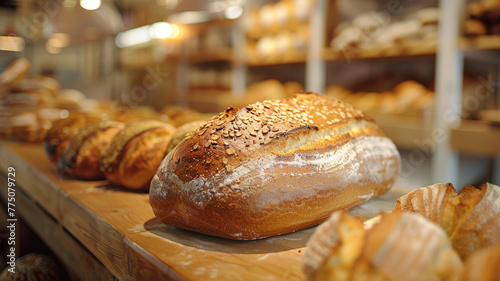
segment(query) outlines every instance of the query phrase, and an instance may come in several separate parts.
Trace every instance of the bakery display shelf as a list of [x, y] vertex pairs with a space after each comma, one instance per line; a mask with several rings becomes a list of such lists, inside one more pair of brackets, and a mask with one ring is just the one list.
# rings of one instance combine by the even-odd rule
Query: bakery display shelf
[[253, 56], [248, 56], [246, 61], [246, 65], [250, 67], [255, 66], [264, 66], [281, 65], [301, 63], [306, 63], [306, 52], [292, 52], [290, 53], [263, 57]]
[[458, 47], [463, 50], [500, 50], [500, 35], [484, 35], [486, 36], [468, 37], [462, 37], [458, 39]]
[[[254, 241], [235, 241], [207, 236], [179, 229], [160, 223], [155, 217], [149, 204], [147, 193], [131, 192], [109, 184], [105, 181], [81, 181], [58, 177], [52, 169], [41, 144], [33, 144], [2, 140], [0, 144], [0, 172], [5, 175], [8, 167], [16, 167], [16, 187], [19, 200], [16, 206], [17, 214], [25, 219], [32, 228], [44, 238], [50, 248], [64, 247], [64, 253], [61, 249], [53, 251], [68, 264], [82, 259], [92, 270], [78, 271], [82, 280], [96, 280], [92, 274], [102, 274], [101, 279], [108, 279], [109, 273], [121, 280], [305, 280], [302, 270], [302, 257], [305, 245], [315, 228], [311, 228], [285, 235]], [[391, 210], [397, 198], [404, 193], [400, 190], [394, 190], [379, 198], [355, 208], [351, 212], [370, 219], [381, 211]], [[75, 245], [81, 245], [77, 250]]]
[[230, 49], [220, 49], [222, 50], [215, 51], [197, 52], [196, 54], [192, 54], [188, 55], [187, 60], [187, 61], [192, 63], [201, 62], [232, 62], [233, 60], [233, 51]]
[[500, 128], [497, 123], [487, 122], [488, 121], [466, 120], [462, 120], [461, 124], [451, 130], [451, 147], [455, 150], [461, 153], [491, 157], [500, 155]]
[[411, 59], [434, 58], [436, 54], [436, 48], [425, 48], [403, 49], [399, 47], [392, 48], [387, 48], [383, 49], [379, 48], [367, 49], [353, 49], [345, 51], [346, 52], [329, 49], [324, 49], [322, 58], [326, 61], [345, 61], [349, 62], [352, 60], [374, 60], [381, 59], [383, 60], [394, 59], [398, 60], [403, 59]]
[[427, 143], [427, 140], [432, 140], [433, 127], [433, 123], [432, 119], [415, 116], [394, 115], [380, 114], [370, 114], [368, 115], [375, 120], [386, 136], [394, 142], [398, 148], [407, 149], [418, 149], [429, 153], [430, 148], [423, 144]]

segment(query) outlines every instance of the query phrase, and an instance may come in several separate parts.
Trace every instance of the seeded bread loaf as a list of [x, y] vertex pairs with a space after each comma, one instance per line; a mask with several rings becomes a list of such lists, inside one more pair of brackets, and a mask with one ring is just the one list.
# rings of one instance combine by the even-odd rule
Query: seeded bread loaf
[[198, 120], [197, 121], [193, 121], [182, 125], [182, 126], [178, 127], [168, 144], [166, 153], [167, 152], [168, 153], [172, 150], [186, 137], [191, 133], [206, 123], [206, 121]]
[[351, 106], [315, 93], [303, 93], [281, 101], [265, 101], [250, 105], [242, 109], [229, 108], [211, 119], [182, 142], [166, 156], [151, 183], [150, 192], [150, 202], [157, 218], [167, 224], [206, 234], [241, 240], [262, 238], [294, 231], [315, 225], [325, 220], [333, 211], [359, 205], [388, 191], [399, 175], [400, 161], [398, 152], [391, 140], [384, 136], [373, 120]]
[[122, 123], [108, 120], [106, 121], [102, 121], [89, 125], [80, 130], [78, 134], [73, 137], [69, 145], [63, 153], [59, 162], [58, 170], [67, 175], [77, 178], [91, 180], [103, 179], [104, 175], [101, 171], [99, 165], [101, 154], [105, 147], [113, 138], [118, 132], [124, 128], [124, 124]]
[[134, 122], [128, 125], [115, 136], [107, 145], [104, 149], [100, 159], [100, 166], [101, 170], [109, 181], [127, 188], [134, 189], [147, 189], [158, 167], [165, 156], [168, 143], [175, 131], [175, 127], [169, 124], [163, 122], [151, 120], [144, 120]]

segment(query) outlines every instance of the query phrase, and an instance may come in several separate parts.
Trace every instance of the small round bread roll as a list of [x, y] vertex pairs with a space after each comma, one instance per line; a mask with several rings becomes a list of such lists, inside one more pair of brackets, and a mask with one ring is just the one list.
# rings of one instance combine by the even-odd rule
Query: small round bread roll
[[169, 124], [163, 122], [151, 120], [140, 120], [132, 123], [128, 125], [114, 137], [110, 143], [105, 148], [100, 159], [100, 169], [111, 183], [117, 184], [130, 189], [147, 189], [151, 181], [166, 153], [167, 145], [175, 131], [175, 127]]
[[444, 231], [437, 225], [418, 214], [407, 213], [397, 214], [381, 214], [380, 221], [370, 226], [364, 226], [362, 220], [358, 217], [347, 217], [347, 210], [336, 212], [324, 223], [317, 229], [309, 241], [304, 257], [304, 269], [308, 280], [346, 281], [379, 280], [389, 281], [404, 280], [408, 281], [433, 280], [452, 280], [453, 276], [462, 269], [462, 263], [458, 255], [452, 248], [449, 240]]
[[500, 245], [496, 245], [498, 246], [486, 248], [476, 252], [469, 257], [465, 263], [462, 271], [459, 276], [458, 281], [496, 281], [500, 280]]
[[81, 129], [90, 124], [98, 122], [99, 120], [98, 118], [74, 112], [70, 114], [67, 118], [55, 120], [52, 125], [44, 139], [44, 147], [47, 154], [51, 162], [56, 167], [58, 163], [62, 154], [66, 149], [68, 147], [71, 140]]
[[63, 153], [59, 162], [59, 171], [67, 175], [77, 178], [91, 180], [104, 179], [104, 174], [100, 171], [99, 162], [103, 149], [113, 138], [119, 131], [123, 129], [125, 125], [119, 122], [107, 120], [91, 124], [80, 130], [78, 134], [73, 137], [69, 145]]
[[59, 108], [70, 109], [76, 109], [80, 108], [82, 103], [86, 99], [85, 95], [81, 92], [75, 89], [63, 89], [58, 92], [56, 99], [56, 104]]
[[486, 35], [487, 33], [487, 29], [483, 22], [473, 19], [469, 19], [464, 22], [463, 27], [463, 31], [465, 36], [479, 36]]
[[18, 79], [23, 78], [29, 70], [30, 68], [30, 63], [27, 59], [23, 58], [18, 58], [11, 63], [7, 67], [0, 75], [0, 87], [4, 87], [10, 84], [14, 81]]
[[173, 149], [187, 136], [192, 132], [194, 131], [206, 123], [206, 121], [200, 120], [196, 120], [198, 121], [193, 121], [185, 124], [179, 127], [173, 135], [169, 142], [167, 147], [166, 154], [167, 154]]

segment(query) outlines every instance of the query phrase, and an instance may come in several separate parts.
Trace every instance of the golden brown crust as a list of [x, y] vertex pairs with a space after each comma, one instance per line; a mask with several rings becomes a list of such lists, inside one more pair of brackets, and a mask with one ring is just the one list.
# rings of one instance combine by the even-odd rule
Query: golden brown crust
[[469, 257], [465, 263], [462, 271], [459, 275], [458, 281], [498, 281], [500, 277], [500, 245], [495, 246], [487, 248], [481, 250], [474, 253]]
[[142, 120], [128, 125], [114, 137], [112, 141], [108, 144], [101, 155], [100, 164], [100, 168], [110, 182], [132, 189], [148, 189], [150, 182], [166, 153], [167, 145], [175, 130], [173, 126], [159, 121], [147, 120]]
[[124, 126], [124, 124], [117, 122], [108, 120], [95, 123], [81, 129], [79, 133], [73, 137], [69, 145], [61, 157], [59, 165], [59, 170], [73, 177], [92, 180], [105, 178], [99, 167], [99, 162], [103, 149]]
[[453, 246], [464, 260], [475, 251], [482, 248], [500, 244], [500, 219], [500, 187], [487, 183], [478, 188], [471, 186], [467, 186], [462, 190], [460, 194], [457, 194], [452, 184], [436, 184], [415, 190], [400, 198], [397, 202], [393, 212], [416, 212], [435, 222], [443, 227], [449, 236]]
[[404, 213], [382, 214], [379, 221], [371, 228], [363, 228], [363, 224], [347, 216], [347, 212], [339, 212], [334, 213], [325, 223], [318, 228], [309, 241], [304, 257], [304, 267], [308, 280], [350, 280], [354, 281], [371, 280], [451, 280], [455, 274], [461, 270], [462, 264], [458, 255], [454, 252], [446, 235], [440, 227], [418, 214]]
[[56, 166], [58, 162], [61, 155], [65, 150], [69, 144], [72, 137], [74, 137], [80, 130], [82, 128], [90, 124], [98, 122], [99, 120], [98, 118], [89, 116], [84, 114], [73, 113], [68, 117], [63, 119], [59, 119], [53, 122], [52, 126], [47, 133], [44, 139], [44, 147], [46, 152], [49, 157], [52, 164]]
[[230, 108], [213, 118], [177, 146], [163, 161], [151, 183], [150, 201], [156, 216], [165, 223], [202, 233], [234, 239], [255, 239], [294, 231], [317, 224], [326, 219], [332, 211], [361, 204], [386, 192], [393, 184], [399, 173], [400, 165], [398, 152], [392, 142], [385, 137], [372, 120], [361, 112], [339, 101], [315, 94], [300, 94], [282, 101], [267, 101], [248, 106], [243, 109]]
[[168, 144], [167, 150], [166, 152], [167, 154], [172, 150], [185, 138], [191, 133], [206, 123], [206, 121], [200, 120], [196, 120], [198, 121], [193, 121], [185, 124], [177, 128], [176, 132], [174, 134]]

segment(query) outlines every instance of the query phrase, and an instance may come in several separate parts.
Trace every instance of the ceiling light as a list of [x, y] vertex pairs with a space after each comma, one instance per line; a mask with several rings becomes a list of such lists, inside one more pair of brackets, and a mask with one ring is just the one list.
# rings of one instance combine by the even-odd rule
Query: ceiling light
[[80, 0], [80, 3], [81, 7], [87, 10], [94, 10], [98, 9], [101, 5], [101, 0]]
[[151, 38], [166, 38], [170, 37], [172, 33], [172, 29], [171, 25], [165, 22], [159, 22], [152, 24], [149, 30]]
[[229, 19], [234, 19], [238, 18], [242, 15], [243, 11], [242, 7], [240, 6], [231, 6], [227, 8], [226, 9], [224, 13], [226, 18]]

